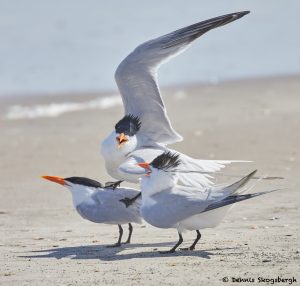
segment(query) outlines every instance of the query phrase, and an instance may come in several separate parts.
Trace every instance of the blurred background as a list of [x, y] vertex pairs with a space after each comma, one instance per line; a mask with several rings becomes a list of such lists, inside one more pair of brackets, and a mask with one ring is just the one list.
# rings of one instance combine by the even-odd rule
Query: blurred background
[[41, 95], [57, 93], [115, 91], [114, 72], [120, 61], [140, 43], [196, 22], [235, 11], [251, 10], [251, 14], [238, 21], [209, 33], [193, 44], [190, 50], [160, 69], [160, 81], [162, 86], [171, 86], [199, 82], [219, 83], [219, 81], [296, 74], [300, 74], [300, 38], [297, 30], [300, 26], [300, 2], [295, 0], [286, 1], [282, 0], [204, 1], [196, 0], [182, 1], [178, 0], [152, 1], [129, 0], [125, 1], [73, 0], [0, 0], [0, 33], [1, 37], [0, 54], [0, 96], [23, 95]]
[[[300, 0], [294, 0], [180, 0], [117, 0], [0, 0], [0, 198], [0, 226], [3, 233], [0, 237], [0, 285], [156, 285], [159, 277], [161, 285], [220, 285], [221, 277], [268, 277], [299, 278], [300, 220], [299, 188], [300, 184], [300, 98]], [[162, 246], [153, 244], [174, 240], [176, 233], [172, 230], [134, 227], [134, 247], [123, 247], [114, 252], [104, 247], [116, 233], [116, 227], [98, 225], [82, 220], [74, 210], [70, 194], [60, 187], [41, 179], [40, 175], [55, 175], [63, 177], [82, 176], [105, 182], [114, 180], [108, 176], [100, 151], [100, 143], [113, 129], [117, 121], [123, 117], [123, 107], [114, 79], [114, 73], [119, 63], [139, 44], [191, 24], [228, 13], [249, 10], [250, 14], [230, 24], [211, 31], [194, 42], [188, 50], [160, 68], [159, 77], [162, 94], [172, 125], [186, 140], [170, 147], [195, 158], [226, 160], [250, 160], [251, 164], [238, 163], [224, 169], [225, 175], [214, 182], [231, 181], [258, 168], [258, 175], [281, 176], [287, 180], [260, 181], [252, 192], [284, 188], [279, 192], [238, 204], [217, 229], [205, 230], [199, 250], [191, 254], [155, 258], [156, 250], [164, 250]], [[194, 232], [184, 234], [185, 241], [194, 239]]]

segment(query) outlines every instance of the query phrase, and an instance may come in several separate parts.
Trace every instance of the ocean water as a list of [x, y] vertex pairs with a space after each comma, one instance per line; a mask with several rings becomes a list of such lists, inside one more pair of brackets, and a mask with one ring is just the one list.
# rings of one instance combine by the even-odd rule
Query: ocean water
[[10, 120], [27, 119], [36, 119], [42, 117], [46, 117], [50, 118], [57, 117], [65, 113], [81, 111], [85, 110], [102, 109], [107, 109], [113, 107], [117, 105], [121, 105], [122, 103], [121, 97], [118, 95], [111, 95], [107, 96], [102, 96], [98, 98], [92, 100], [81, 102], [71, 102], [73, 101], [45, 104], [36, 104], [28, 106], [20, 105], [15, 105], [9, 106], [5, 114], [4, 115], [4, 119]]
[[198, 82], [214, 82], [251, 77], [296, 74], [300, 72], [300, 39], [299, 35], [300, 19], [300, 2], [296, 0], [245, 0], [241, 1], [229, 0], [225, 1], [177, 0], [154, 1], [136, 0], [119, 1], [89, 0], [84, 1], [74, 0], [28, 0], [24, 1], [14, 0], [0, 0], [0, 96], [23, 95], [94, 91], [112, 91], [117, 90], [114, 80], [114, 72], [119, 62], [140, 43], [190, 24], [234, 11], [251, 10], [251, 14], [233, 23], [208, 33], [194, 43], [186, 52], [162, 67], [159, 73], [160, 84], [166, 86]]

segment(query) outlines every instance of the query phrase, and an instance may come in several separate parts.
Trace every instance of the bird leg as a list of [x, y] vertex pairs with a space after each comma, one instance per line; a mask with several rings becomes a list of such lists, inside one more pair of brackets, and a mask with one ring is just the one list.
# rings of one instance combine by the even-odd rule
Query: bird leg
[[107, 182], [105, 183], [105, 187], [103, 188], [112, 188], [114, 191], [117, 187], [121, 186], [119, 185], [123, 182], [121, 179], [120, 181], [112, 182]]
[[125, 243], [125, 244], [129, 244], [130, 243], [133, 230], [132, 224], [130, 223], [128, 223], [129, 229], [129, 234], [126, 242]]
[[119, 231], [119, 237], [117, 243], [116, 243], [112, 245], [106, 246], [110, 248], [114, 247], [118, 247], [121, 246], [121, 239], [123, 234], [123, 230], [121, 225], [119, 224], [118, 223]]
[[201, 238], [201, 234], [199, 230], [196, 230], [197, 234], [197, 236], [193, 243], [190, 247], [182, 248], [179, 249], [181, 250], [194, 250], [196, 245], [200, 239]]
[[199, 230], [196, 230], [197, 234], [197, 236], [195, 240], [192, 245], [191, 245], [189, 249], [192, 250], [194, 250], [196, 245], [201, 238], [201, 234]]
[[183, 242], [183, 238], [181, 234], [181, 233], [178, 232], [179, 238], [178, 242], [175, 244], [175, 246], [168, 251], [160, 251], [161, 254], [165, 254], [174, 253], [178, 246]]
[[139, 192], [135, 197], [131, 198], [129, 198], [125, 197], [125, 198], [120, 200], [120, 202], [123, 202], [125, 204], [126, 208], [127, 208], [135, 202], [135, 200], [141, 196], [141, 192]]
[[194, 250], [196, 245], [201, 238], [201, 234], [199, 230], [196, 230], [197, 236], [193, 243], [190, 247], [186, 248], [181, 248], [181, 250], [186, 250], [184, 251], [189, 250]]

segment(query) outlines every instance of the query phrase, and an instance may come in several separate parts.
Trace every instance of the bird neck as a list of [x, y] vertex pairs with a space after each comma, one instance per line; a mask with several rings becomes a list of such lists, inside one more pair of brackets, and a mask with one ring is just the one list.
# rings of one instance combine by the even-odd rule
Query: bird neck
[[105, 160], [111, 162], [120, 163], [125, 159], [127, 155], [135, 150], [137, 145], [136, 138], [134, 137], [130, 137], [128, 142], [123, 145], [122, 145], [119, 149], [117, 144], [116, 143], [116, 137], [117, 135], [114, 131], [102, 141], [101, 146], [101, 152]]
[[171, 188], [173, 188], [176, 184], [176, 179], [173, 178], [167, 175], [155, 176], [154, 177], [153, 174], [149, 177], [143, 177], [141, 180], [141, 185], [142, 195], [143, 199], [144, 197], [146, 198], [164, 190]]
[[94, 192], [96, 192], [96, 189], [83, 186], [80, 186], [76, 187], [70, 188], [71, 194], [72, 194], [73, 204], [75, 208], [82, 203], [92, 203], [93, 201], [93, 199], [91, 197]]

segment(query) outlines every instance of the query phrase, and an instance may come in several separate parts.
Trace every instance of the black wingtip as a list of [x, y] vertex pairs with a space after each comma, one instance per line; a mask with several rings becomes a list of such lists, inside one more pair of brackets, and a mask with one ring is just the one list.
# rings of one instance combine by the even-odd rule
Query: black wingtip
[[252, 178], [253, 178], [253, 176], [257, 173], [257, 169], [255, 170], [243, 178], [241, 180], [242, 184], [238, 187], [240, 188], [246, 185], [247, 182]]
[[251, 177], [255, 175], [256, 174], [258, 170], [257, 169], [255, 170], [248, 175], [247, 176], [247, 177]]
[[277, 191], [284, 190], [282, 189], [275, 189], [273, 190], [256, 193], [247, 194], [241, 195], [233, 195], [226, 198], [220, 201], [213, 203], [206, 208], [203, 212], [209, 211], [215, 209], [222, 207], [240, 202], [253, 198], [270, 193]]
[[243, 182], [241, 186], [240, 187], [244, 186], [257, 172], [257, 169], [253, 171], [247, 175], [243, 177], [240, 181], [241, 182]]
[[235, 13], [242, 17], [250, 13], [249, 9], [248, 11], [243, 11]]
[[236, 19], [239, 19], [250, 13], [250, 11], [243, 11], [241, 12], [237, 12], [236, 15]]
[[250, 13], [250, 11], [240, 11], [242, 12], [237, 12], [231, 13], [220, 17], [224, 18], [224, 22], [220, 24], [222, 25], [219, 26], [222, 26], [237, 20]]

